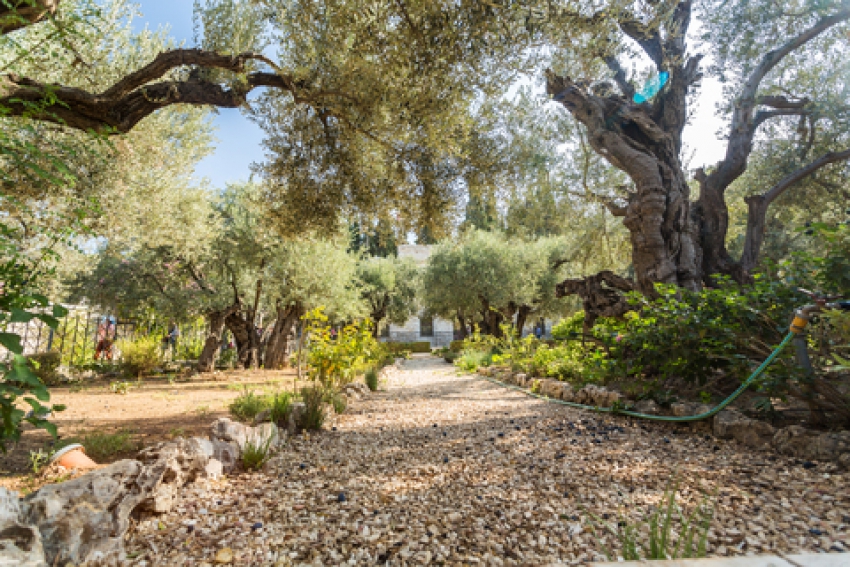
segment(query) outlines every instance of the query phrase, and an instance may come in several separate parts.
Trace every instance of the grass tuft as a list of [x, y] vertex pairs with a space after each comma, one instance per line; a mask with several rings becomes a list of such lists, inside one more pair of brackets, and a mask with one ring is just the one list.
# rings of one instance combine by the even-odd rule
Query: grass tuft
[[368, 388], [373, 392], [378, 390], [378, 373], [377, 369], [373, 367], [367, 370], [365, 374], [365, 382]]

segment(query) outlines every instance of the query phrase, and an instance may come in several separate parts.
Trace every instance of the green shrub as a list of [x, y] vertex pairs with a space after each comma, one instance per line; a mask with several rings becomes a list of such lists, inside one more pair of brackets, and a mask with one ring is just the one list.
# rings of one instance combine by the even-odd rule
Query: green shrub
[[493, 356], [491, 352], [478, 350], [465, 350], [460, 357], [455, 360], [455, 364], [464, 371], [474, 372], [478, 367], [489, 366], [493, 363]]
[[344, 394], [337, 392], [332, 392], [327, 397], [327, 402], [331, 404], [335, 413], [340, 414], [344, 413], [347, 407], [347, 400]]
[[462, 340], [452, 340], [449, 346], [449, 350], [455, 352], [460, 353], [463, 349], [464, 345], [464, 341]]
[[272, 402], [269, 396], [259, 396], [246, 388], [229, 406], [230, 413], [237, 419], [244, 422], [252, 421], [261, 411], [271, 408]]
[[388, 342], [384, 343], [391, 353], [400, 353], [404, 351], [409, 351], [415, 353], [431, 353], [431, 344], [426, 341], [418, 341], [416, 342]]
[[117, 341], [116, 346], [121, 354], [121, 361], [120, 366], [126, 375], [139, 378], [143, 375], [149, 373], [155, 368], [162, 364], [162, 356], [161, 341], [154, 336], [139, 336], [132, 339], [121, 339]]
[[378, 373], [377, 369], [373, 367], [367, 370], [364, 377], [367, 387], [372, 391], [377, 391], [379, 386], [378, 381]]
[[249, 470], [258, 470], [262, 468], [272, 455], [272, 450], [271, 446], [272, 438], [270, 435], [268, 438], [256, 444], [251, 440], [247, 441], [244, 446], [242, 452], [242, 462], [244, 467]]
[[584, 311], [578, 311], [572, 315], [563, 319], [552, 327], [551, 334], [554, 339], [561, 340], [575, 339], [581, 336], [583, 332], [584, 320]]
[[132, 440], [131, 432], [122, 430], [115, 433], [93, 432], [87, 433], [81, 437], [76, 436], [62, 439], [54, 445], [53, 450], [55, 452], [69, 445], [78, 443], [83, 445], [86, 454], [95, 461], [99, 462], [111, 459], [117, 456], [129, 454], [139, 449], [138, 444]]
[[47, 386], [54, 386], [60, 384], [60, 376], [57, 370], [61, 362], [61, 354], [57, 351], [51, 351], [49, 352], [34, 354], [27, 357], [30, 367], [35, 375]]
[[279, 425], [284, 425], [288, 422], [295, 396], [291, 392], [283, 391], [270, 396], [269, 407], [271, 421]]
[[325, 394], [320, 385], [314, 385], [302, 388], [300, 392], [302, 401], [305, 405], [305, 411], [298, 424], [300, 429], [309, 430], [320, 430], [326, 418], [325, 407]]

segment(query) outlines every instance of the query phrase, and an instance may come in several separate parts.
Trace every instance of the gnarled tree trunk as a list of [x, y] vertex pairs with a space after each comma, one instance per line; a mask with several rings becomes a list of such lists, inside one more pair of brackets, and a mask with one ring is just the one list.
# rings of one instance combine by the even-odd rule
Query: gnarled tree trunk
[[289, 336], [297, 322], [304, 313], [304, 311], [300, 304], [296, 304], [282, 307], [279, 303], [276, 308], [277, 313], [277, 317], [267, 343], [264, 355], [264, 368], [269, 369], [280, 369], [288, 366], [289, 342]]
[[200, 372], [210, 372], [214, 369], [222, 343], [222, 337], [225, 327], [225, 319], [234, 312], [239, 309], [239, 305], [236, 304], [222, 310], [213, 311], [207, 314], [207, 318], [209, 329], [200, 357], [199, 357], [197, 370]]
[[244, 369], [255, 368], [259, 365], [260, 354], [259, 350], [259, 338], [256, 329], [250, 320], [243, 317], [239, 310], [228, 315], [225, 319], [225, 323], [228, 329], [233, 335], [236, 343], [238, 364]]

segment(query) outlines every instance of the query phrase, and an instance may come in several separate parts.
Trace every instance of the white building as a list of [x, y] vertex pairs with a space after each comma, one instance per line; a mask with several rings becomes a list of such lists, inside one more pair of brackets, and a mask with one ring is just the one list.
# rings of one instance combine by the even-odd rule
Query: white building
[[[392, 341], [408, 342], [429, 341], [433, 349], [448, 346], [454, 337], [454, 322], [436, 317], [430, 317], [420, 311], [419, 316], [410, 318], [404, 325], [390, 324], [387, 338]], [[399, 258], [412, 258], [418, 267], [424, 268], [431, 253], [432, 247], [425, 245], [399, 245], [398, 250]]]
[[[404, 325], [389, 324], [388, 330], [381, 335], [385, 340], [405, 342], [429, 341], [433, 349], [448, 346], [454, 338], [455, 329], [454, 322], [436, 317], [430, 317], [421, 310], [419, 316], [410, 318]], [[398, 258], [412, 258], [419, 268], [424, 268], [427, 263], [432, 251], [432, 246], [426, 245], [399, 245], [398, 250]], [[548, 319], [541, 321], [533, 318], [526, 322], [523, 332], [523, 336], [534, 333], [535, 325], [541, 325], [542, 337], [551, 338], [551, 331], [554, 321]]]

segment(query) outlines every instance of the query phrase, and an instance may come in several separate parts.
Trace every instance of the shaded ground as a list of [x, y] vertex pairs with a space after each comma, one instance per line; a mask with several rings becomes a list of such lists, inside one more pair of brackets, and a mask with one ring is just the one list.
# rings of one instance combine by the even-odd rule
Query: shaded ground
[[[126, 394], [114, 393], [109, 385], [122, 379], [94, 381], [68, 388], [51, 388], [51, 404], [67, 404], [67, 410], [56, 414], [54, 421], [58, 425], [61, 438], [79, 438], [89, 434], [129, 432], [129, 441], [124, 449], [108, 456], [98, 455], [98, 461], [104, 464], [133, 456], [138, 448], [177, 436], [207, 435], [211, 423], [215, 418], [228, 415], [228, 404], [246, 388], [257, 391], [281, 388], [292, 389], [295, 371], [232, 371], [198, 375], [183, 382], [176, 378], [170, 382], [165, 378], [147, 378], [141, 384], [131, 380]], [[0, 486], [31, 491], [41, 480], [31, 476], [30, 452], [49, 448], [52, 442], [50, 435], [26, 425], [21, 442], [5, 455], [0, 455]]]
[[186, 488], [173, 512], [137, 525], [128, 543], [133, 565], [205, 565], [233, 554], [233, 565], [525, 565], [580, 564], [600, 557], [601, 547], [615, 544], [602, 530], [591, 533], [589, 512], [614, 524], [621, 516], [636, 521], [655, 508], [674, 474], [679, 481], [678, 501], [690, 511], [707, 493], [716, 510], [707, 545], [710, 556], [787, 551], [838, 551], [850, 547], [850, 475], [825, 462], [806, 469], [801, 463], [719, 441], [695, 429], [600, 416], [537, 400], [468, 375], [460, 376], [438, 358], [412, 359], [385, 391], [353, 403], [346, 414], [336, 417], [333, 430], [293, 439], [262, 473], [238, 475], [218, 481], [201, 481]]

